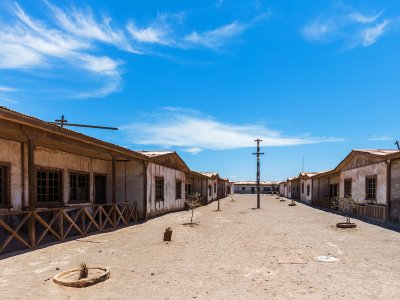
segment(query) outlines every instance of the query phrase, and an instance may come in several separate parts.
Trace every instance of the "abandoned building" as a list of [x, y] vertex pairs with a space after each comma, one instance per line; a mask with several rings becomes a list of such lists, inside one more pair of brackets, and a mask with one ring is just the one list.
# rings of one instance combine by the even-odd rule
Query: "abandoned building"
[[280, 191], [283, 191], [285, 196], [291, 199], [304, 201], [310, 204], [326, 208], [331, 208], [337, 205], [337, 201], [342, 201], [350, 197], [354, 203], [352, 212], [373, 219], [383, 221], [400, 222], [400, 150], [352, 150], [335, 169], [317, 173], [301, 173], [297, 178], [291, 178], [284, 182], [280, 182]]
[[[185, 193], [189, 183], [188, 176], [193, 173], [176, 152], [158, 151], [133, 151], [5, 108], [0, 106], [0, 254], [25, 248], [33, 249], [44, 244], [64, 240], [68, 238], [111, 229], [130, 224], [172, 211], [185, 209]], [[201, 177], [205, 188], [200, 189], [203, 195], [210, 195], [207, 200], [225, 196], [225, 191], [218, 192], [218, 187], [225, 187], [226, 182], [217, 175], [209, 177], [205, 175]]]
[[[256, 194], [257, 192], [257, 182], [255, 181], [239, 181], [234, 183], [234, 193], [237, 194]], [[269, 194], [279, 192], [279, 186], [278, 182], [274, 182], [260, 181], [260, 193], [263, 194]]]

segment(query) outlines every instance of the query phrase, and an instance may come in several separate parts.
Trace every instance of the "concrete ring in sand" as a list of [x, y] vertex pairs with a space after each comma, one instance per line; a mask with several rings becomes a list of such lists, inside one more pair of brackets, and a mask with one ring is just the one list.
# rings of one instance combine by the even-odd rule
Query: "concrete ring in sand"
[[83, 279], [79, 279], [79, 275], [80, 269], [78, 268], [70, 269], [59, 273], [53, 277], [53, 281], [58, 284], [63, 286], [80, 288], [90, 286], [103, 281], [107, 280], [110, 276], [110, 268], [96, 267], [89, 267], [89, 272], [88, 277]]

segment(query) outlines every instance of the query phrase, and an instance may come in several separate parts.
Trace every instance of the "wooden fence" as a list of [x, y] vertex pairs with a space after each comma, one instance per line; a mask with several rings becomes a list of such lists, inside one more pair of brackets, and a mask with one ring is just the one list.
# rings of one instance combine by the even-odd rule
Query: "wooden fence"
[[115, 228], [137, 222], [137, 213], [136, 202], [132, 205], [126, 203], [83, 206], [76, 206], [57, 208], [53, 208], [37, 209], [33, 211], [25, 211], [0, 213], [0, 254], [25, 249], [34, 249], [41, 245], [64, 240], [71, 237], [79, 237], [84, 236], [90, 233], [101, 232], [108, 229], [115, 229]]

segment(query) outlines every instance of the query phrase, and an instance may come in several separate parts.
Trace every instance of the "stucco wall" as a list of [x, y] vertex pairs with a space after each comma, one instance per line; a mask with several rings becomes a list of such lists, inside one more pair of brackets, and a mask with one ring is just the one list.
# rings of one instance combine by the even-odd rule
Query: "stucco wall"
[[[185, 183], [186, 177], [184, 172], [173, 169], [152, 163], [149, 163], [147, 170], [147, 211], [148, 217], [155, 216], [167, 212], [181, 209], [185, 207], [185, 195]], [[164, 201], [155, 201], [155, 177], [164, 177]], [[177, 179], [182, 182], [181, 191], [182, 199], [176, 199], [175, 191]]]
[[[300, 198], [301, 200], [306, 202], [311, 203], [312, 195], [312, 180], [310, 179], [306, 179], [308, 180], [301, 179], [300, 188]], [[307, 185], [309, 185], [310, 191], [309, 195], [307, 197]], [[304, 193], [302, 189], [302, 188], [302, 184], [304, 184]]]
[[400, 210], [400, 161], [393, 161], [391, 167], [391, 190], [390, 192], [391, 206], [389, 215], [390, 221], [399, 222]]
[[376, 198], [378, 204], [386, 205], [387, 195], [387, 167], [385, 162], [379, 163], [363, 167], [342, 171], [340, 175], [339, 195], [342, 196], [344, 195], [344, 180], [352, 178], [352, 194], [355, 201], [363, 204], [366, 196], [366, 176], [370, 176], [377, 175], [377, 191]]

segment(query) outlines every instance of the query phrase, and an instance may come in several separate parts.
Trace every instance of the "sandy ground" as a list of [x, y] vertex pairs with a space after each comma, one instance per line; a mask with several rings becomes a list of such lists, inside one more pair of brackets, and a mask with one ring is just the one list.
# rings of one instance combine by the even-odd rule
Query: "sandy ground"
[[[358, 225], [356, 230], [338, 230], [333, 225], [337, 222], [344, 221], [342, 217], [299, 204], [295, 207], [288, 207], [289, 201], [282, 202], [271, 196], [262, 196], [261, 210], [253, 210], [256, 201], [253, 195], [235, 196], [236, 203], [227, 198], [221, 201], [222, 212], [216, 212], [217, 202], [195, 210], [195, 219], [200, 225], [193, 228], [181, 225], [191, 219], [187, 211], [170, 214], [138, 225], [107, 233], [95, 235], [8, 258], [0, 261], [0, 299], [212, 299], [400, 299], [400, 234], [383, 228], [355, 220]], [[105, 282], [88, 288], [78, 289], [57, 286], [51, 279], [57, 272], [78, 266], [82, 261], [94, 266], [111, 266], [111, 278]], [[335, 263], [323, 263], [315, 261], [314, 256], [333, 255], [341, 260]], [[167, 226], [173, 227], [173, 242], [167, 243], [162, 242], [163, 232]]]

